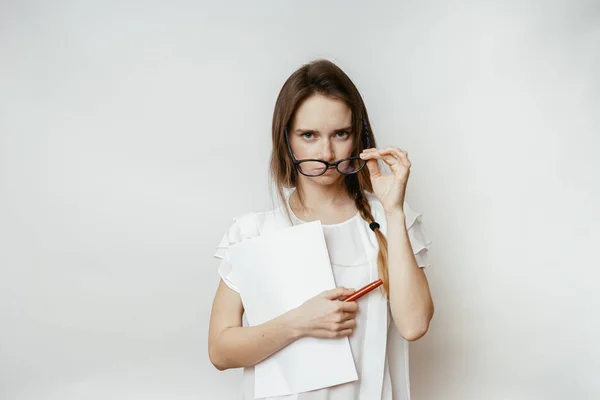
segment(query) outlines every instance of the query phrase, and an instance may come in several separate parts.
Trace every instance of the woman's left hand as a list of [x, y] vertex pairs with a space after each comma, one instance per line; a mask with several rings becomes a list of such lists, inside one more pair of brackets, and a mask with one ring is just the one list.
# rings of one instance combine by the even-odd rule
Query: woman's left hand
[[[370, 178], [373, 188], [374, 193], [382, 204], [386, 213], [391, 213], [395, 211], [403, 212], [403, 207], [407, 183], [410, 173], [411, 164], [408, 158], [407, 152], [401, 149], [393, 147], [389, 147], [384, 149], [369, 148], [364, 150], [360, 155], [363, 160], [367, 160], [367, 167], [370, 173]], [[391, 174], [382, 174], [379, 169], [377, 162], [378, 158], [382, 160], [390, 167]]]

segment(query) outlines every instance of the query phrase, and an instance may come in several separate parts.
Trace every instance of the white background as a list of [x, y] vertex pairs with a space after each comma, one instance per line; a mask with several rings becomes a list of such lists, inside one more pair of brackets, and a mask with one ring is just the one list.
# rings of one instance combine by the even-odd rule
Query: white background
[[429, 399], [595, 399], [600, 398], [598, 244], [600, 237], [600, 2], [587, 1], [451, 1], [367, 2], [266, 1], [227, 3], [187, 1], [1, 1], [0, 7], [0, 400], [237, 399], [241, 371], [216, 372], [207, 358], [207, 331], [210, 308], [218, 277], [212, 253], [234, 216], [271, 207], [267, 170], [273, 105], [282, 83], [299, 65], [319, 57], [331, 58], [350, 75], [365, 99], [379, 145], [397, 145], [407, 150], [413, 166], [408, 192], [409, 203], [420, 212], [431, 240], [433, 265], [428, 271], [437, 311], [428, 335], [411, 346], [413, 399]]

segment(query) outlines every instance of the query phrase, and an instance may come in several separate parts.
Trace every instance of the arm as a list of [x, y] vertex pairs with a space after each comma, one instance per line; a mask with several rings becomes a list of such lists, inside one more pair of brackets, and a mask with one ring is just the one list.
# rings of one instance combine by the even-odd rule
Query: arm
[[242, 327], [243, 306], [239, 294], [232, 290], [221, 280], [214, 299], [209, 328], [209, 359], [218, 370], [253, 366], [300, 338], [306, 336], [332, 338], [350, 335], [355, 325], [356, 302], [343, 302], [334, 300], [354, 292], [344, 288], [337, 288], [323, 293], [310, 299], [299, 307], [263, 324], [252, 327]]
[[423, 336], [427, 331], [434, 312], [434, 308], [427, 279], [423, 270], [417, 265], [406, 227], [404, 211], [400, 210], [386, 212], [387, 224], [389, 288], [390, 307], [396, 328], [406, 340], [413, 341]]
[[[364, 150], [360, 155], [362, 159], [367, 160], [373, 191], [380, 201], [384, 209], [387, 221], [388, 264], [390, 309], [397, 330], [405, 339], [411, 341], [416, 340], [423, 336], [428, 329], [430, 321], [433, 315], [433, 304], [426, 276], [415, 260], [406, 225], [403, 206], [407, 182], [411, 165], [406, 151], [392, 147], [384, 149], [369, 148]], [[381, 174], [376, 160], [383, 160], [390, 168], [392, 174]]]
[[243, 307], [239, 294], [230, 289], [221, 279], [213, 304], [210, 322], [209, 335], [209, 357], [214, 366], [221, 371], [230, 368], [253, 366], [301, 337], [299, 330], [295, 329], [290, 318], [289, 312], [266, 323], [253, 327], [242, 327], [242, 321]]

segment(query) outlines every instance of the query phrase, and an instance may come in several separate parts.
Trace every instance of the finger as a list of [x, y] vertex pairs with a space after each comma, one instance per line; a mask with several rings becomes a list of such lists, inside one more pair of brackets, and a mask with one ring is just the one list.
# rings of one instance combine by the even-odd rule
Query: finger
[[402, 152], [401, 152], [399, 148], [389, 147], [388, 148], [382, 149], [378, 151], [380, 155], [382, 155], [384, 159], [388, 159], [388, 160], [392, 159], [397, 162], [403, 158], [406, 158], [406, 154]]
[[377, 158], [379, 154], [377, 149], [375, 148], [370, 148], [362, 151], [359, 155], [362, 159], [369, 160], [367, 159]]
[[321, 297], [323, 297], [330, 300], [336, 300], [343, 296], [347, 296], [353, 293], [355, 291], [354, 290], [342, 287], [337, 287], [337, 288], [323, 292]]
[[[394, 153], [390, 152], [391, 148], [386, 149], [373, 149], [373, 151], [362, 153], [360, 155], [361, 159], [367, 160], [367, 166], [370, 160], [376, 160], [380, 159], [384, 161], [387, 165], [391, 166], [398, 163], [398, 156]], [[376, 163], [372, 165], [377, 165]]]
[[397, 147], [385, 147], [387, 148], [380, 149], [379, 152], [380, 154], [389, 153], [393, 154], [397, 157], [404, 156], [408, 157], [408, 155], [407, 151]]
[[398, 162], [408, 168], [410, 168], [411, 164], [409, 159], [408, 158], [408, 153], [404, 150], [397, 148], [393, 147], [389, 147], [378, 151], [382, 155], [389, 155], [393, 156], [396, 160]]
[[356, 326], [356, 322], [354, 319], [350, 319], [343, 322], [332, 322], [325, 326], [328, 330], [333, 331], [338, 331], [336, 332], [342, 331], [348, 329], [352, 329]]
[[339, 336], [342, 337], [350, 336], [353, 332], [353, 329], [346, 329], [346, 330], [339, 332]]
[[347, 320], [342, 324], [345, 324], [345, 329], [350, 329], [354, 330], [356, 328], [357, 324], [356, 319], [354, 318]]
[[402, 165], [399, 159], [394, 155], [390, 153], [385, 153], [387, 154], [380, 154], [381, 159], [390, 167], [392, 167]]
[[340, 302], [339, 307], [340, 305], [340, 310], [344, 312], [355, 313], [358, 311], [358, 305], [356, 301], [352, 301], [348, 302]]
[[337, 321], [338, 322], [343, 322], [347, 320], [354, 319], [356, 315], [356, 312], [343, 312], [338, 316]]
[[367, 162], [367, 168], [371, 177], [374, 178], [381, 176], [381, 173], [376, 159], [369, 159]]
[[355, 316], [356, 318], [356, 312], [350, 311], [343, 311], [337, 315], [335, 319], [338, 322], [342, 322], [346, 321], [350, 319], [354, 319]]
[[337, 338], [349, 336], [353, 333], [353, 329], [347, 329], [340, 331], [334, 331], [322, 329], [316, 330], [314, 336], [324, 338]]
[[391, 154], [385, 154], [387, 155], [382, 155], [382, 159], [386, 164], [394, 173], [410, 169], [410, 162], [401, 158], [397, 158]]
[[399, 167], [403, 167], [409, 169], [411, 165], [406, 152], [402, 149], [391, 147], [383, 149], [374, 149], [376, 148], [367, 149], [360, 154], [360, 156], [363, 160], [367, 160], [367, 167], [372, 177], [377, 177], [381, 175], [378, 165], [375, 160], [381, 159], [387, 165], [388, 165], [392, 171], [397, 171]]
[[397, 148], [392, 148], [390, 149], [391, 153], [406, 167], [410, 169], [411, 163], [408, 157], [408, 153], [404, 150]]
[[356, 323], [355, 319], [350, 319], [340, 323], [336, 326], [337, 330], [336, 328], [337, 331], [342, 331], [348, 329], [353, 329], [356, 327]]

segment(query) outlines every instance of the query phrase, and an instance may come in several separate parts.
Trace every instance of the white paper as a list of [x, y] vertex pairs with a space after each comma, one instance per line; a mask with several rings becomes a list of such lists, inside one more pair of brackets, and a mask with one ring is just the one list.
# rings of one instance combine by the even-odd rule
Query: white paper
[[[255, 326], [271, 320], [300, 305], [310, 298], [324, 291], [336, 288], [321, 224], [316, 221], [284, 229], [272, 234], [246, 240], [229, 248], [228, 255], [239, 285], [240, 294], [250, 326]], [[274, 397], [300, 393], [354, 381], [358, 378], [348, 338], [322, 339], [306, 337], [296, 341], [255, 366], [255, 398]]]

